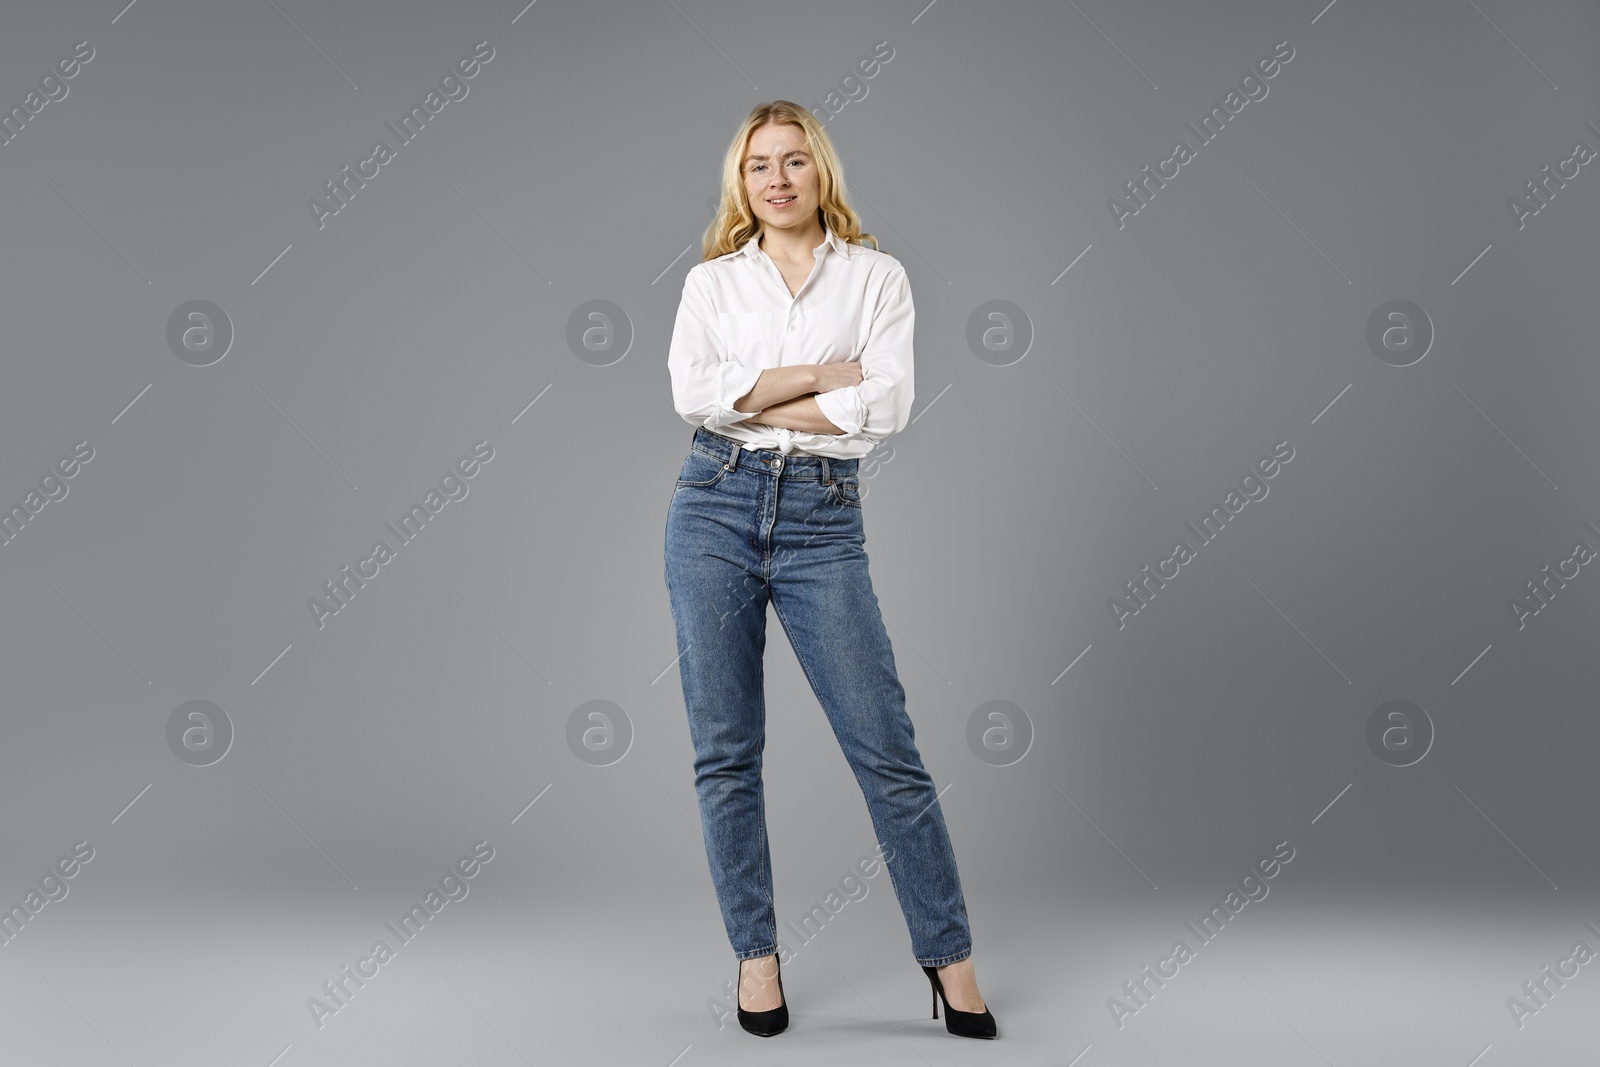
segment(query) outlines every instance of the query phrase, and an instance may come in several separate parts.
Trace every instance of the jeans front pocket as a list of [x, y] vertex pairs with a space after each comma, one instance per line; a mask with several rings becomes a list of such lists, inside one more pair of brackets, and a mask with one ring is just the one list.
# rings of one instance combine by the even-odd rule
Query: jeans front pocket
[[858, 508], [862, 507], [858, 480], [854, 478], [844, 479], [835, 479], [831, 484], [830, 499], [837, 504]]
[[697, 449], [691, 449], [680, 472], [675, 488], [693, 487], [708, 488], [717, 484], [727, 474], [729, 469], [724, 461], [720, 461]]

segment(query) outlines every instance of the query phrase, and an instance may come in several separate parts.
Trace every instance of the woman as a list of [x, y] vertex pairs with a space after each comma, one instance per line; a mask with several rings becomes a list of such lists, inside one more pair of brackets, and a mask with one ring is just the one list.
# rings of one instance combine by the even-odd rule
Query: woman
[[702, 260], [687, 275], [668, 358], [676, 411], [697, 429], [675, 487], [666, 525], [665, 570], [680, 652], [678, 663], [695, 755], [696, 786], [708, 860], [728, 936], [740, 963], [738, 1017], [745, 1030], [768, 1037], [786, 1028], [761, 777], [765, 714], [762, 659], [770, 600], [864, 794], [914, 950], [952, 1034], [993, 1038], [996, 1026], [977, 989], [964, 897], [934, 784], [923, 766], [868, 570], [858, 475], [859, 458], [907, 423], [913, 394], [913, 306], [905, 271], [896, 259], [863, 244], [858, 217], [845, 200], [841, 166], [826, 134], [808, 110], [785, 100], [754, 107], [729, 145], [723, 164], [721, 207], [705, 238]]

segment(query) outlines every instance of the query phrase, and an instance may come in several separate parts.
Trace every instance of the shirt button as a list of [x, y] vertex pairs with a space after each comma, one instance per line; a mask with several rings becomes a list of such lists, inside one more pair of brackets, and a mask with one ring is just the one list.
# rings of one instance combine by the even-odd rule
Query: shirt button
[[788, 328], [790, 332], [794, 332], [797, 328], [797, 324], [791, 323]]

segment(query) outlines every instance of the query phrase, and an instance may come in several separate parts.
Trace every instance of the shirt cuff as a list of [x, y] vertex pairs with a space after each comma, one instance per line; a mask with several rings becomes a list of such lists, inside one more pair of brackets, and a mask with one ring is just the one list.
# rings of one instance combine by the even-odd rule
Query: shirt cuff
[[717, 365], [715, 372], [715, 410], [704, 422], [704, 429], [716, 430], [752, 417], [758, 412], [743, 412], [734, 408], [733, 404], [750, 391], [760, 378], [762, 369], [743, 365], [737, 362], [724, 362]]
[[818, 406], [824, 416], [847, 435], [857, 434], [862, 430], [867, 414], [865, 405], [860, 396], [857, 385], [814, 394]]

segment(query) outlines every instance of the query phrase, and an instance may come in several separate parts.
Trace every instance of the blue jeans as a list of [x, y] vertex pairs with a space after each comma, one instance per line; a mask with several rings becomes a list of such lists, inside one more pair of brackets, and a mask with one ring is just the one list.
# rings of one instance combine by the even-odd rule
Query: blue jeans
[[761, 774], [765, 734], [763, 667], [767, 606], [771, 602], [861, 789], [920, 965], [938, 967], [971, 955], [970, 931], [956, 863], [932, 779], [921, 763], [889, 639], [870, 580], [856, 460], [745, 449], [734, 439], [697, 428], [672, 495], [665, 530], [665, 574], [677, 635], [678, 665], [694, 751], [695, 782], [707, 856], [728, 937], [739, 961], [774, 954], [778, 948]]

